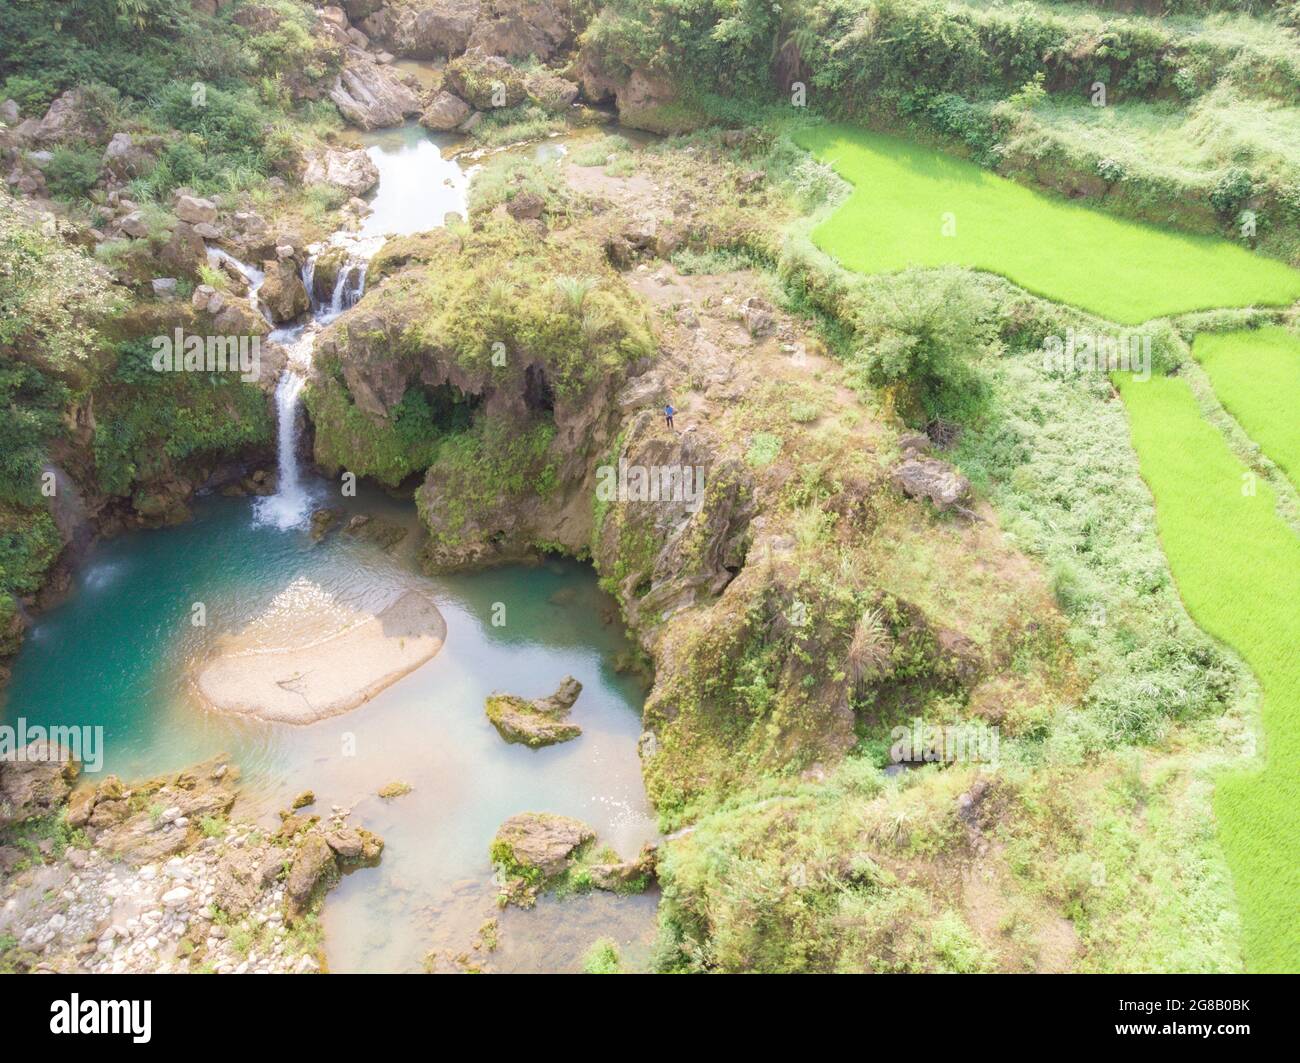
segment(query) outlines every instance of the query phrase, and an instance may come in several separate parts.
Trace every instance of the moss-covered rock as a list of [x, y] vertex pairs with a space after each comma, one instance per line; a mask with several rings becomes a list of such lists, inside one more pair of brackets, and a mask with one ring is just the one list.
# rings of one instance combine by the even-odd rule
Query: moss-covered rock
[[570, 676], [566, 676], [554, 694], [546, 698], [527, 699], [507, 694], [492, 694], [486, 700], [486, 716], [506, 741], [525, 744], [534, 749], [570, 740], [582, 734], [580, 727], [564, 720], [582, 690], [582, 684]]

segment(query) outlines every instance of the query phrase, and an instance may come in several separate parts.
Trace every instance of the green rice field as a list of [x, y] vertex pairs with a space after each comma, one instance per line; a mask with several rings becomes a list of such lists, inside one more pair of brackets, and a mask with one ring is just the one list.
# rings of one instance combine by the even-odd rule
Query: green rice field
[[1178, 377], [1157, 377], [1145, 382], [1121, 375], [1117, 381], [1127, 407], [1142, 474], [1155, 497], [1159, 535], [1190, 616], [1205, 630], [1234, 648], [1252, 669], [1262, 686], [1263, 769], [1228, 774], [1217, 781], [1215, 807], [1242, 914], [1245, 952], [1250, 970], [1270, 972], [1300, 970], [1300, 771], [1300, 538], [1276, 515], [1276, 495], [1266, 482], [1249, 477], [1220, 432], [1201, 416], [1189, 385]]
[[1001, 274], [1030, 292], [1130, 325], [1161, 316], [1214, 308], [1285, 305], [1300, 297], [1300, 272], [1223, 239], [1168, 231], [1122, 219], [1024, 187], [966, 161], [897, 138], [840, 125], [806, 127], [795, 134], [796, 140], [855, 186], [849, 199], [813, 232], [814, 242], [848, 267], [867, 273], [891, 272], [914, 266], [960, 265]]
[[1199, 335], [1194, 342], [1193, 353], [1209, 374], [1219, 400], [1263, 451], [1296, 485], [1300, 485], [1300, 336], [1278, 325], [1251, 331]]

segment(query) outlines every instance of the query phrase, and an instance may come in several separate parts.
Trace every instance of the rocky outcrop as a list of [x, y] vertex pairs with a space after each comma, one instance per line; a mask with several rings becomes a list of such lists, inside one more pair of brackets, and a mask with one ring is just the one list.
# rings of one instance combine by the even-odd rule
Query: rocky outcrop
[[55, 743], [40, 738], [20, 750], [8, 750], [0, 761], [0, 828], [49, 815], [60, 807], [67, 797], [80, 769], [78, 762], [65, 750]]
[[418, 97], [389, 67], [374, 62], [367, 53], [354, 48], [328, 95], [345, 119], [367, 131], [401, 124], [407, 117], [419, 114], [421, 109]]
[[486, 714], [506, 742], [526, 744], [533, 749], [570, 740], [581, 735], [581, 728], [564, 720], [582, 690], [582, 684], [571, 676], [566, 676], [561, 682], [556, 692], [549, 697], [531, 700], [508, 694], [492, 694], [486, 700]]
[[532, 906], [538, 892], [552, 883], [572, 867], [576, 852], [595, 839], [595, 832], [584, 823], [569, 817], [544, 813], [528, 812], [513, 816], [504, 822], [498, 830], [490, 847], [490, 857], [505, 881], [504, 894], [510, 901], [524, 907]]
[[[608, 501], [593, 551], [598, 567], [622, 573], [619, 592], [630, 623], [643, 628], [645, 637], [667, 615], [720, 593], [743, 566], [749, 543], [749, 524], [756, 511], [753, 482], [747, 469], [735, 459], [717, 460], [717, 446], [702, 430], [679, 434], [662, 430], [659, 415], [645, 410], [633, 418], [616, 461], [601, 468], [598, 497]], [[638, 394], [645, 389], [646, 380], [629, 383], [627, 392]]]
[[361, 24], [362, 30], [372, 39], [380, 42], [395, 55], [408, 58], [428, 60], [455, 56], [464, 51], [480, 14], [481, 0], [433, 0], [419, 6], [386, 6], [365, 17]]
[[515, 60], [533, 56], [546, 63], [574, 44], [576, 29], [572, 5], [566, 0], [421, 0], [419, 4], [386, 6], [364, 17], [360, 29], [396, 55], [416, 59], [452, 58], [471, 48]]
[[306, 185], [325, 184], [340, 188], [352, 196], [360, 196], [371, 190], [379, 181], [379, 171], [365, 149], [351, 150], [328, 149], [309, 158], [301, 180]]

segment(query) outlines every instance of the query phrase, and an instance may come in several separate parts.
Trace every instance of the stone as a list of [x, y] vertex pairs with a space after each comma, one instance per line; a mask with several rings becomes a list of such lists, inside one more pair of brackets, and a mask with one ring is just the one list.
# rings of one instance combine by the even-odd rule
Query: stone
[[508, 215], [517, 220], [528, 220], [541, 218], [546, 206], [545, 200], [538, 193], [525, 189], [517, 191], [507, 202], [506, 207]]
[[507, 742], [524, 744], [532, 748], [539, 748], [570, 740], [582, 734], [581, 728], [564, 720], [582, 690], [582, 684], [571, 676], [565, 676], [555, 693], [546, 698], [530, 700], [507, 694], [492, 694], [486, 700], [485, 710], [489, 720]]
[[345, 119], [365, 130], [370, 130], [398, 125], [408, 116], [417, 115], [421, 110], [418, 98], [412, 89], [402, 82], [392, 69], [373, 62], [366, 53], [354, 51], [351, 59], [344, 67], [328, 94]]
[[772, 306], [758, 296], [746, 298], [741, 304], [740, 309], [741, 319], [748, 333], [755, 338], [761, 338], [770, 334], [775, 329], [775, 319]]
[[134, 239], [147, 238], [149, 230], [143, 218], [142, 212], [137, 210], [130, 213], [121, 218], [118, 224], [120, 229], [125, 235]]
[[67, 797], [80, 768], [69, 752], [57, 744], [41, 740], [28, 744], [15, 759], [0, 760], [0, 827], [22, 822], [31, 818], [47, 815], [57, 809]]
[[217, 216], [217, 209], [215, 204], [210, 200], [182, 194], [176, 197], [173, 208], [176, 215], [180, 220], [191, 224], [206, 223], [215, 223]]
[[433, 131], [450, 131], [462, 124], [472, 113], [472, 107], [458, 96], [443, 89], [424, 110], [419, 119], [421, 125]]
[[501, 825], [492, 842], [491, 853], [494, 863], [503, 864], [511, 871], [538, 871], [544, 879], [553, 879], [569, 867], [574, 851], [595, 838], [595, 831], [577, 819], [553, 814], [528, 812], [512, 816]]
[[267, 267], [263, 283], [258, 293], [259, 299], [275, 323], [279, 324], [291, 321], [310, 310], [310, 299], [294, 262], [291, 258], [283, 258]]
[[170, 299], [175, 297], [177, 290], [177, 278], [154, 278], [151, 282], [152, 291], [156, 297], [164, 299]]
[[444, 87], [479, 110], [487, 110], [516, 106], [527, 99], [523, 75], [506, 60], [497, 55], [485, 54], [480, 51], [469, 51], [447, 65]]
[[286, 893], [294, 909], [300, 912], [307, 906], [319, 882], [337, 868], [334, 852], [320, 834], [312, 833], [307, 836], [298, 850], [291, 865], [286, 883]]
[[330, 848], [341, 858], [345, 860], [356, 860], [361, 858], [364, 847], [363, 839], [361, 833], [353, 828], [342, 828], [326, 833], [325, 840]]
[[178, 886], [164, 893], [161, 898], [162, 905], [172, 908], [177, 908], [185, 905], [194, 894], [193, 890], [187, 887], [182, 886]]
[[379, 170], [364, 149], [348, 150], [330, 149], [309, 159], [302, 178], [304, 185], [328, 184], [339, 188], [354, 196], [359, 196], [373, 188], [379, 181]]
[[947, 463], [930, 457], [911, 457], [902, 461], [891, 473], [891, 482], [908, 497], [916, 499], [929, 499], [936, 509], [942, 512], [953, 509], [965, 512], [964, 505], [970, 494], [970, 481]]

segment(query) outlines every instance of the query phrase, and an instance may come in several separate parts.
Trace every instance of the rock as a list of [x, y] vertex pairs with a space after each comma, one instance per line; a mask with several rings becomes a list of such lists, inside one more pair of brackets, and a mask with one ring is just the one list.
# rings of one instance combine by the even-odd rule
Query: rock
[[383, 549], [388, 549], [395, 545], [406, 537], [408, 530], [405, 526], [390, 521], [364, 514], [358, 514], [350, 519], [344, 530], [344, 534], [380, 545]]
[[297, 795], [292, 801], [291, 806], [294, 811], [311, 805], [315, 803], [316, 797], [313, 791], [309, 790], [305, 790]]
[[507, 694], [492, 694], [486, 700], [486, 714], [506, 742], [526, 744], [531, 748], [538, 748], [573, 739], [582, 734], [581, 727], [563, 721], [582, 690], [581, 683], [571, 676], [566, 676], [554, 694], [546, 698], [530, 700]]
[[92, 787], [84, 787], [73, 792], [69, 797], [65, 817], [68, 824], [73, 828], [84, 826], [88, 821], [93, 810], [96, 797], [96, 790]]
[[574, 38], [573, 7], [562, 0], [516, 0], [508, 4], [497, 3], [489, 5], [476, 22], [465, 45], [466, 49], [477, 49], [486, 54], [514, 59], [525, 59], [531, 56], [545, 63], [571, 44]]
[[573, 105], [581, 90], [576, 83], [543, 70], [537, 70], [528, 73], [525, 77], [524, 85], [527, 95], [545, 109], [555, 112], [563, 111]]
[[119, 182], [146, 175], [155, 165], [157, 153], [162, 144], [161, 137], [148, 137], [137, 141], [131, 133], [119, 132], [112, 137], [105, 149], [102, 159], [103, 167]]
[[159, 253], [159, 264], [178, 275], [192, 278], [196, 277], [199, 266], [207, 263], [207, 249], [204, 240], [197, 234], [189, 223], [179, 220], [174, 227], [171, 236]]
[[325, 840], [330, 848], [341, 858], [345, 860], [356, 860], [361, 858], [364, 847], [361, 833], [353, 828], [343, 828], [326, 833]]
[[424, 110], [419, 119], [421, 125], [433, 131], [450, 131], [463, 123], [472, 114], [472, 108], [461, 98], [443, 89]]
[[740, 311], [742, 321], [746, 329], [753, 338], [761, 338], [770, 334], [775, 329], [775, 319], [772, 306], [758, 296], [746, 298], [741, 304]]
[[81, 88], [74, 88], [66, 91], [53, 101], [46, 113], [33, 132], [33, 139], [40, 142], [49, 143], [78, 139], [89, 139], [93, 132], [91, 124], [82, 107], [83, 95]]
[[13, 126], [17, 125], [20, 119], [20, 110], [18, 105], [13, 99], [6, 99], [0, 105], [0, 121], [4, 122], [6, 125]]
[[477, 51], [469, 51], [446, 66], [445, 87], [478, 109], [483, 110], [517, 106], [527, 98], [523, 75], [502, 57]]
[[121, 218], [118, 224], [122, 232], [127, 236], [134, 239], [139, 239], [147, 237], [149, 232], [148, 227], [144, 220], [142, 212], [137, 210], [130, 213]]
[[345, 119], [365, 130], [388, 127], [400, 124], [407, 116], [419, 114], [421, 109], [417, 96], [390, 68], [375, 63], [367, 55], [354, 49], [352, 55], [330, 90], [329, 95]]
[[154, 295], [159, 298], [170, 299], [175, 297], [178, 283], [176, 278], [155, 278], [151, 281], [151, 285]]
[[[362, 29], [374, 40], [379, 40], [394, 53], [402, 57], [427, 60], [455, 56], [464, 51], [480, 12], [480, 0], [431, 0], [420, 5], [397, 5], [383, 6], [376, 2], [376, 10], [363, 18]], [[364, 4], [370, 0], [357, 0]]]
[[516, 220], [539, 219], [545, 211], [546, 203], [540, 194], [526, 189], [522, 189], [509, 199], [506, 205], [507, 213]]
[[508, 872], [523, 873], [536, 872], [545, 880], [553, 879], [569, 868], [574, 851], [595, 838], [595, 832], [581, 821], [560, 815], [528, 812], [512, 816], [500, 826], [491, 845], [491, 856], [495, 864], [504, 866]]
[[69, 752], [56, 743], [40, 740], [30, 743], [20, 751], [11, 751], [5, 759], [0, 759], [0, 827], [47, 815], [57, 809], [67, 797], [80, 768]]
[[263, 283], [258, 293], [260, 302], [265, 306], [273, 321], [278, 324], [291, 321], [310, 310], [310, 299], [297, 269], [292, 259], [282, 259], [267, 267]]
[[956, 509], [965, 513], [964, 504], [969, 498], [970, 482], [947, 463], [933, 458], [923, 457], [912, 457], [902, 461], [891, 473], [891, 482], [907, 496], [915, 499], [928, 498], [939, 512]]
[[342, 8], [337, 6], [328, 5], [317, 9], [317, 13], [320, 18], [340, 28], [346, 29], [348, 25], [348, 15]]
[[310, 536], [313, 542], [320, 542], [336, 524], [342, 519], [343, 511], [336, 507], [316, 509], [310, 516]]
[[215, 204], [210, 200], [182, 194], [176, 197], [173, 208], [176, 215], [180, 220], [191, 224], [215, 222], [217, 217], [217, 209]]
[[334, 852], [320, 834], [313, 833], [308, 835], [298, 850], [291, 865], [286, 883], [286, 895], [296, 911], [302, 911], [309, 902], [318, 884], [327, 876], [337, 870]]
[[162, 905], [172, 908], [178, 908], [185, 905], [194, 894], [193, 890], [187, 887], [182, 886], [178, 886], [164, 893], [161, 898]]
[[315, 155], [309, 160], [302, 179], [304, 184], [329, 184], [340, 188], [355, 196], [362, 195], [376, 185], [379, 179], [378, 169], [364, 149], [348, 150], [328, 149], [322, 154]]
[[932, 448], [932, 442], [927, 434], [919, 432], [911, 432], [900, 435], [898, 442], [899, 448], [904, 457], [918, 457], [929, 453]]

